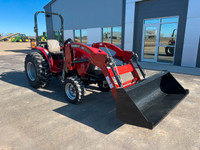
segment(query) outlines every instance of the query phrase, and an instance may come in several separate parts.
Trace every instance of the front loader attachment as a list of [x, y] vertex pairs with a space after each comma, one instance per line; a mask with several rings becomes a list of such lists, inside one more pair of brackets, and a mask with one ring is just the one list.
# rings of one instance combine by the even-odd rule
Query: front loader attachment
[[187, 95], [189, 91], [184, 89], [172, 75], [168, 71], [164, 71], [160, 73], [140, 81], [136, 84], [126, 88], [117, 88], [117, 103], [116, 114], [117, 118], [126, 123], [151, 129], [159, 123], [177, 104]]
[[[116, 101], [116, 114], [117, 118], [126, 123], [151, 129], [159, 123], [179, 102], [187, 95], [189, 91], [184, 89], [172, 75], [168, 71], [164, 71], [148, 78], [145, 78], [145, 74], [142, 69], [138, 62], [138, 56], [133, 52], [128, 51], [124, 51], [114, 45], [107, 43], [102, 42], [98, 43], [95, 43], [91, 46], [95, 48], [105, 47], [109, 53], [109, 49], [117, 53], [113, 56], [108, 55], [100, 58], [100, 54], [91, 54], [92, 60], [97, 60], [92, 63], [100, 68], [104, 74], [106, 80]], [[132, 61], [133, 59], [144, 79], [142, 81]], [[123, 65], [118, 66], [114, 59], [121, 61]], [[129, 79], [132, 75], [131, 81]]]

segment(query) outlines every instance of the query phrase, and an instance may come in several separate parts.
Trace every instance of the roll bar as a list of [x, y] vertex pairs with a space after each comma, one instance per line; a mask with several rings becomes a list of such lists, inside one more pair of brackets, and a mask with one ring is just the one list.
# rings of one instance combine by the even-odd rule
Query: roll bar
[[60, 14], [56, 13], [41, 11], [37, 11], [34, 16], [35, 25], [34, 30], [34, 31], [36, 34], [36, 45], [37, 47], [39, 42], [38, 37], [38, 29], [37, 16], [39, 13], [43, 13], [47, 16], [46, 17], [49, 15], [53, 16], [51, 15], [56, 15], [60, 17], [61, 23], [61, 29], [60, 30], [62, 34], [62, 42], [64, 42], [64, 22], [63, 18]]

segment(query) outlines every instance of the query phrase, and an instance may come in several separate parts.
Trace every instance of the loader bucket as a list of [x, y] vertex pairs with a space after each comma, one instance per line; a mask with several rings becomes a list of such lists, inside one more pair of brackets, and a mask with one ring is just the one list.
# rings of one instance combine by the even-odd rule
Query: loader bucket
[[174, 108], [190, 91], [184, 89], [172, 75], [166, 71], [162, 72], [141, 81], [134, 85], [124, 89], [120, 88], [117, 89], [117, 93], [116, 114], [117, 118], [126, 123], [134, 125], [151, 129], [155, 126]]

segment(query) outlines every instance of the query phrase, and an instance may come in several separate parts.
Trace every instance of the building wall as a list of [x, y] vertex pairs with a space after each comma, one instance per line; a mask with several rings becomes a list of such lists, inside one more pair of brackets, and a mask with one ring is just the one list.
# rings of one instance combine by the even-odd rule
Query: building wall
[[198, 0], [189, 0], [188, 12], [187, 17], [186, 31], [184, 43], [183, 53], [182, 62], [182, 66], [197, 67], [195, 66], [200, 67], [200, 50], [199, 46], [200, 38], [200, 1]]
[[[70, 1], [64, 0], [57, 0], [51, 5], [52, 9], [52, 12], [56, 12], [61, 14], [63, 16], [64, 20], [64, 30], [77, 29], [92, 28], [99, 27], [122, 26], [122, 0], [100, 0], [102, 1], [96, 0], [87, 0], [87, 2], [83, 0], [74, 0]], [[59, 30], [59, 25], [58, 17], [53, 17], [53, 29], [55, 30]]]
[[[95, 0], [87, 0], [87, 2], [80, 0], [67, 1], [65, 0], [52, 0], [51, 4], [45, 6], [45, 10], [55, 12], [62, 14], [64, 21], [65, 26], [64, 27], [65, 30], [64, 35], [65, 39], [70, 38], [74, 38], [73, 29], [88, 29], [88, 44], [92, 44], [94, 42], [98, 42], [102, 40], [102, 33], [101, 28], [104, 27], [118, 26], [122, 26], [122, 48], [130, 51], [134, 50], [141, 57], [143, 23], [143, 19], [175, 16], [179, 16], [179, 22], [177, 39], [176, 44], [176, 49], [174, 65], [179, 65], [193, 67], [200, 67], [200, 10], [199, 8], [200, 4], [200, 0], [103, 0], [99, 1]], [[53, 30], [59, 30], [60, 26], [60, 22], [58, 17], [47, 18], [47, 25], [48, 35], [51, 35]]]
[[134, 35], [133, 37], [134, 33], [134, 25], [135, 9], [135, 0], [126, 0], [125, 13], [124, 31], [124, 50], [131, 51], [133, 51], [133, 41]]
[[88, 41], [88, 44], [92, 44], [96, 42], [101, 42], [102, 40], [102, 29], [100, 28], [91, 28], [87, 29], [88, 40], [87, 38]]
[[178, 32], [177, 35], [176, 48], [174, 62], [175, 65], [181, 65], [181, 61], [182, 55], [183, 46], [185, 30], [186, 21], [188, 4], [188, 0], [151, 0], [147, 1], [143, 1], [135, 3], [135, 13], [134, 30], [134, 34], [133, 49], [139, 56], [141, 59], [142, 46], [143, 20], [146, 19], [163, 17], [178, 16], [179, 16]]
[[196, 67], [199, 67], [200, 69], [200, 35], [199, 38], [199, 42], [198, 49], [198, 53], [197, 58]]
[[67, 40], [69, 38], [74, 39], [74, 37], [73, 30], [64, 30], [64, 40]]
[[[48, 16], [50, 17], [46, 17], [46, 27], [48, 38], [51, 39], [54, 37], [53, 28], [52, 16]], [[45, 6], [45, 11], [48, 12], [52, 12], [51, 9], [51, 4], [50, 3]]]

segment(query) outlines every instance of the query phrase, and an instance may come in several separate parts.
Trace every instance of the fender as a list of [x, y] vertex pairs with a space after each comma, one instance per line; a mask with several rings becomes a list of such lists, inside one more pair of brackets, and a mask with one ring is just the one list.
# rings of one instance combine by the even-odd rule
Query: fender
[[54, 62], [52, 58], [50, 57], [49, 56], [49, 51], [47, 49], [40, 47], [36, 47], [35, 50], [39, 50], [39, 52], [41, 52], [45, 57], [48, 62], [49, 66], [50, 72], [52, 72], [52, 70]]

